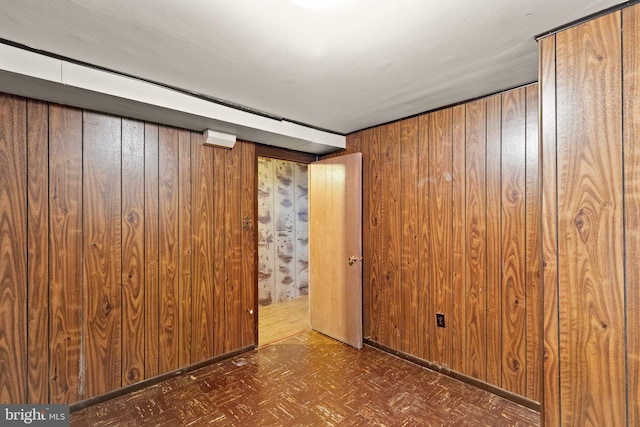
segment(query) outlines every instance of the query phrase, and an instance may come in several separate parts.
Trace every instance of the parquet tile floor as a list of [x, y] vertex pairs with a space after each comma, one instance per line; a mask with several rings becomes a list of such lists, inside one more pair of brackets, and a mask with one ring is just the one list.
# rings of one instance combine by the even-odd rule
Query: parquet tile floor
[[482, 390], [367, 346], [359, 351], [310, 330], [287, 339], [171, 379], [149, 387], [73, 413], [70, 426], [493, 426], [539, 426], [539, 413]]

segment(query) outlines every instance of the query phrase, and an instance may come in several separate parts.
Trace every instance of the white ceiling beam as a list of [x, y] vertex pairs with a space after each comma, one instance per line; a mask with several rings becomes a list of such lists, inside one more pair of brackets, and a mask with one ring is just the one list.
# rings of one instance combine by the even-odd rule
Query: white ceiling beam
[[346, 147], [345, 136], [319, 130], [283, 120], [278, 120], [230, 107], [145, 81], [54, 58], [0, 43], [0, 91], [7, 93], [49, 101], [193, 130], [199, 132], [209, 129], [235, 135], [240, 139], [316, 154], [322, 154]]

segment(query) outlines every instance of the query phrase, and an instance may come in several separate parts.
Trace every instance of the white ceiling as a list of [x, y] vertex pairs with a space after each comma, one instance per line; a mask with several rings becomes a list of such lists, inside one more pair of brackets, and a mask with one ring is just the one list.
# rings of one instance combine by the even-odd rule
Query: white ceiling
[[306, 7], [284, 0], [0, 0], [0, 38], [124, 73], [216, 98], [305, 124], [341, 133], [346, 133], [537, 80], [537, 46], [533, 36], [619, 3], [615, 0], [325, 0], [325, 6]]

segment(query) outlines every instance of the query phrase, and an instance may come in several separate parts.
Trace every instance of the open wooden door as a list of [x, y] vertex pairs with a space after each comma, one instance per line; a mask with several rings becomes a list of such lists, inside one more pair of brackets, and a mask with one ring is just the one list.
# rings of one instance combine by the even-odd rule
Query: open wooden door
[[309, 266], [310, 294], [309, 307], [311, 328], [359, 349], [362, 344], [362, 153], [356, 153], [315, 162], [309, 165]]

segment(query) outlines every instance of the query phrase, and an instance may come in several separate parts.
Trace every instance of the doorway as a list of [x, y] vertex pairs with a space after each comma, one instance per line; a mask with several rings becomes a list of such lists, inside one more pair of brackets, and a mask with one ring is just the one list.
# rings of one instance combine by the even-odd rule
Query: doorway
[[258, 253], [258, 345], [262, 346], [289, 337], [309, 328], [308, 209], [308, 163], [259, 155], [257, 160], [258, 164], [257, 201], [258, 223], [257, 231]]

